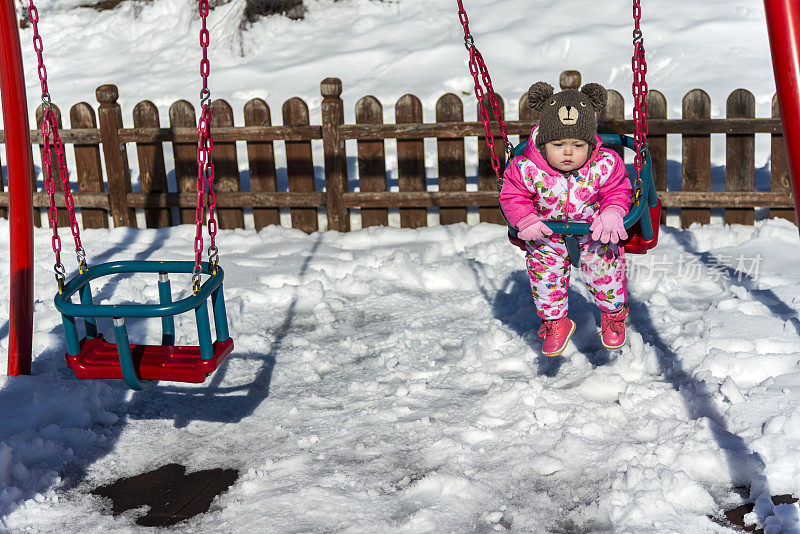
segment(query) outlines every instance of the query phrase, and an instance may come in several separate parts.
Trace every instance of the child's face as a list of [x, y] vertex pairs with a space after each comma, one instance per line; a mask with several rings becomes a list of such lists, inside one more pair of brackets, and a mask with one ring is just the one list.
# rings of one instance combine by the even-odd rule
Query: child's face
[[572, 171], [578, 169], [584, 165], [588, 159], [589, 153], [589, 145], [586, 141], [578, 139], [560, 139], [545, 144], [546, 160], [553, 167], [561, 171]]

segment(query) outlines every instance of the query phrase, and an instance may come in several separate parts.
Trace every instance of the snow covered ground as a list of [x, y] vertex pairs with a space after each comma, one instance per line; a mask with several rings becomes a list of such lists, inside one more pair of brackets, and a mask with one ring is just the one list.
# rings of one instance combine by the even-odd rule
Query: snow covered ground
[[[659, 247], [644, 256], [630, 256], [629, 344], [620, 351], [605, 351], [597, 338], [598, 314], [581, 283], [573, 283], [569, 310], [579, 327], [563, 357], [542, 359], [522, 253], [507, 243], [503, 227], [485, 224], [417, 229], [373, 228], [344, 234], [326, 232], [309, 235], [284, 227], [221, 232], [219, 238], [230, 327], [237, 349], [204, 385], [162, 384], [135, 394], [116, 381], [78, 381], [65, 366], [62, 326], [55, 308], [49, 230], [37, 230], [33, 375], [0, 379], [0, 521], [7, 532], [148, 532], [134, 522], [144, 509], [111, 517], [107, 502], [88, 494], [92, 488], [176, 462], [195, 470], [226, 466], [241, 471], [238, 481], [203, 514], [170, 529], [176, 532], [735, 532], [707, 517], [756, 499], [756, 511], [746, 519], [772, 532], [800, 532], [798, 505], [771, 505], [768, 495], [800, 494], [800, 249], [797, 227], [782, 220], [764, 220], [751, 227], [713, 224], [682, 230], [662, 226]], [[461, 91], [469, 117], [471, 87], [454, 4], [413, 0], [385, 3], [312, 1], [304, 22], [273, 18], [259, 22], [238, 39], [229, 6], [215, 11], [214, 95], [236, 103], [260, 95], [274, 110], [289, 96], [303, 96], [318, 117], [318, 82], [329, 74], [343, 78], [349, 115], [356, 99], [371, 92], [380, 98], [390, 121], [395, 98], [409, 91], [422, 97], [430, 121], [434, 101], [445, 91]], [[127, 115], [135, 102], [148, 97], [161, 106], [198, 93], [196, 21], [181, 10], [188, 1], [156, 2], [135, 20], [132, 11], [59, 11], [54, 1], [40, 1], [52, 92], [63, 107], [91, 98], [97, 84], [118, 83]], [[539, 78], [555, 83], [559, 72], [570, 67], [626, 95], [629, 91], [630, 13], [622, 4], [570, 0], [571, 13], [556, 12], [551, 2], [464, 2], [499, 93], [518, 95]], [[724, 97], [739, 86], [755, 92], [759, 116], [768, 116], [773, 85], [761, 3], [755, 0], [680, 5], [666, 0], [649, 0], [643, 8], [653, 87], [665, 93], [677, 118], [682, 94], [697, 86], [710, 92], [715, 116], [724, 115]], [[109, 229], [82, 232], [91, 265], [115, 259], [192, 259], [193, 228], [185, 226], [160, 230]], [[155, 302], [158, 296], [154, 277], [117, 275], [95, 284], [101, 302]], [[8, 262], [0, 264], [0, 367], [4, 368], [8, 339]], [[157, 343], [161, 334], [157, 320], [132, 323], [131, 341]], [[177, 321], [178, 343], [194, 343], [194, 318], [182, 315]], [[26, 53], [31, 109], [36, 105], [36, 79], [29, 49]], [[8, 223], [0, 220], [0, 248], [8, 251]], [[575, 31], [574, 17], [593, 22], [590, 33]], [[529, 12], [531, 19], [521, 24], [507, 14]], [[186, 293], [189, 281], [178, 279], [172, 284]]]
[[[287, 228], [223, 232], [221, 240], [229, 318], [236, 351], [205, 385], [160, 384], [142, 393], [130, 393], [121, 383], [77, 381], [64, 366], [60, 319], [53, 306], [50, 250], [46, 230], [37, 231], [36, 310], [33, 376], [3, 379], [0, 400], [5, 422], [0, 428], [0, 512], [9, 531], [80, 532], [145, 531], [133, 524], [136, 514], [112, 518], [88, 489], [174, 462], [198, 469], [231, 466], [243, 474], [207, 513], [173, 528], [179, 532], [244, 532], [253, 524], [262, 532], [451, 532], [505, 530], [523, 532], [730, 532], [705, 517], [742, 503], [748, 495], [800, 493], [800, 319], [800, 265], [796, 227], [778, 219], [747, 227], [702, 226], [684, 232], [665, 227], [658, 248], [645, 256], [631, 256], [629, 344], [609, 354], [596, 336], [598, 314], [581, 284], [573, 284], [569, 311], [580, 327], [562, 358], [541, 359], [522, 253], [505, 242], [503, 227], [485, 224], [408, 230], [387, 228], [308, 235]], [[115, 259], [191, 259], [193, 229], [87, 231], [84, 238], [97, 262]], [[95, 287], [96, 295], [113, 302], [156, 301], [155, 279], [119, 276]], [[798, 506], [768, 506], [761, 513], [796, 533]], [[160, 323], [148, 322], [130, 328], [134, 341], [158, 343]], [[193, 342], [193, 317], [181, 317], [179, 343]]]

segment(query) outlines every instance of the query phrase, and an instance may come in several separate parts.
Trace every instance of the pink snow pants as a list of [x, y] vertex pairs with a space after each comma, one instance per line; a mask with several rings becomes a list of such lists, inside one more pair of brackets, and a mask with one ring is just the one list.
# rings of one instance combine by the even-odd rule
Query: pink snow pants
[[[558, 319], [565, 316], [568, 310], [568, 290], [571, 266], [565, 243], [559, 234], [528, 245], [526, 261], [533, 296], [538, 316], [546, 320]], [[592, 240], [591, 236], [585, 235], [577, 238], [581, 257], [581, 269], [583, 278], [596, 304], [602, 311], [613, 312], [622, 308], [627, 300], [627, 281], [624, 249], [614, 244], [605, 244]]]

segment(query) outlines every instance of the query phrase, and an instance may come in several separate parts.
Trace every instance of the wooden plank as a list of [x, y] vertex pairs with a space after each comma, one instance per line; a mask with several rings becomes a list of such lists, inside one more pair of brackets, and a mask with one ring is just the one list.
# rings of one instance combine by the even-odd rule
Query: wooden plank
[[[651, 157], [652, 163], [651, 169], [656, 189], [662, 191], [667, 190], [667, 170], [668, 166], [667, 151], [667, 138], [666, 134], [654, 134], [648, 133], [647, 142]], [[666, 119], [667, 113], [667, 104], [665, 96], [657, 90], [649, 90], [646, 99], [648, 107], [648, 123], [654, 119]], [[662, 210], [660, 222], [665, 225], [667, 215], [666, 210]]]
[[[410, 192], [408, 193], [349, 193], [344, 196], [347, 206], [495, 206], [497, 196], [492, 192]], [[662, 201], [665, 206], [676, 207], [688, 206], [695, 207], [750, 207], [791, 206], [793, 201], [790, 193], [756, 192], [752, 193], [700, 192], [659, 191], [659, 197], [663, 196]]]
[[[726, 157], [725, 180], [726, 191], [754, 191], [755, 187], [754, 134], [727, 134], [726, 139]], [[755, 114], [755, 99], [752, 93], [743, 89], [737, 89], [729, 95], [726, 105], [727, 118], [753, 118]], [[754, 210], [747, 208], [726, 208], [724, 216], [725, 224], [739, 224], [754, 225]]]
[[[401, 192], [426, 190], [426, 173], [424, 157], [424, 139], [398, 139], [397, 143], [398, 165], [398, 178], [399, 188]], [[407, 93], [397, 101], [395, 108], [396, 122], [406, 124], [410, 123], [419, 124], [423, 121], [421, 101], [415, 96]], [[402, 208], [400, 212], [400, 226], [404, 228], [417, 228], [427, 226], [427, 208]]]
[[[99, 145], [93, 144], [75, 144], [74, 149], [78, 187], [79, 192], [104, 193], [105, 189]], [[93, 108], [88, 103], [83, 102], [73, 105], [70, 111], [70, 123], [73, 128], [96, 128], [97, 124]], [[108, 228], [107, 210], [86, 208], [81, 210], [83, 228]]]
[[[75, 207], [80, 209], [93, 208], [108, 211], [109, 207], [108, 195], [105, 193], [73, 192], [73, 198]], [[34, 192], [32, 195], [33, 206], [39, 208], [45, 208], [49, 206], [49, 195], [45, 192]], [[64, 194], [60, 192], [55, 195], [55, 206], [62, 208], [66, 206]], [[0, 192], [0, 206], [8, 208], [8, 192]]]
[[[438, 167], [439, 175], [439, 191], [466, 191], [465, 145], [463, 139], [438, 139], [437, 144]], [[454, 94], [449, 93], [442, 96], [436, 103], [436, 122], [458, 122], [463, 120], [463, 105], [461, 99]], [[458, 208], [442, 207], [439, 211], [440, 224], [467, 223], [467, 208]]]
[[[211, 157], [215, 173], [213, 183], [208, 186], [213, 187], [215, 194], [227, 192], [237, 192], [241, 190], [236, 144], [230, 141], [217, 141], [215, 138]], [[212, 138], [217, 127], [233, 127], [233, 109], [225, 100], [219, 99], [212, 102], [211, 107]], [[244, 228], [244, 214], [242, 209], [228, 208], [216, 209], [216, 216], [220, 229], [227, 229]]]
[[[498, 178], [492, 165], [491, 158], [491, 152], [484, 135], [478, 138], [478, 191], [498, 191]], [[479, 221], [497, 224], [506, 224], [501, 215], [498, 207], [480, 207], [479, 212]], [[494, 152], [498, 157], [501, 167], [501, 174], [505, 164], [505, 149], [503, 145], [503, 138], [499, 135], [499, 128], [493, 128]], [[500, 95], [496, 94], [502, 118], [504, 118], [504, 102]], [[490, 101], [487, 95], [484, 100], [484, 104], [490, 115], [494, 119]], [[476, 103], [479, 118], [480, 116], [480, 105]]]
[[[771, 141], [770, 174], [770, 187], [772, 192], [791, 192], [791, 183], [787, 160], [785, 142], [782, 134], [771, 134]], [[771, 208], [769, 212], [770, 218], [783, 218], [798, 224], [798, 218], [794, 209], [789, 209]], [[781, 115], [779, 103], [777, 95], [773, 95], [772, 102], [772, 117], [779, 119]]]
[[[64, 191], [57, 153], [53, 144], [53, 137], [51, 133], [49, 147], [50, 175], [53, 181], [55, 191], [60, 193]], [[46, 192], [48, 175], [44, 145], [40, 142], [39, 147], [42, 169], [42, 190]], [[69, 215], [66, 209], [57, 209], [55, 213], [57, 217], [57, 227], [70, 227], [70, 222]], [[37, 127], [41, 130], [44, 113], [43, 105], [38, 105], [35, 115]], [[59, 129], [59, 137], [62, 124], [62, 118], [60, 110], [55, 104], [51, 104], [52, 108], [55, 114], [56, 119], [56, 123]], [[34, 181], [32, 192], [38, 191]], [[45, 214], [49, 219], [49, 214]]]
[[[682, 140], [682, 191], [707, 192], [710, 187], [710, 134], [684, 134]], [[683, 100], [683, 117], [690, 119], [704, 119], [710, 117], [710, 98], [706, 92], [700, 89], [695, 89], [686, 94]], [[710, 223], [710, 210], [702, 208], [683, 208], [681, 212], [681, 227], [686, 228], [694, 222], [705, 224]]]
[[[620, 93], [614, 90], [608, 90], [608, 98], [606, 107], [602, 111], [597, 119], [606, 120], [620, 120], [624, 119], [624, 99]], [[614, 149], [624, 161], [625, 157], [624, 147], [618, 147]]]
[[405, 207], [409, 208], [442, 207], [462, 207], [466, 206], [485, 207], [491, 207], [497, 205], [497, 192], [463, 191], [417, 191], [415, 192], [376, 192], [372, 193], [352, 192], [344, 194], [345, 205], [352, 207]]
[[[433, 123], [400, 125], [394, 124], [376, 125], [354, 124], [342, 126], [341, 133], [343, 139], [377, 140], [390, 138], [405, 139], [432, 138], [454, 138], [483, 135], [484, 130], [483, 123], [479, 121], [443, 124]], [[782, 134], [782, 125], [778, 118], [756, 118], [752, 119], [709, 119], [701, 120], [679, 119], [664, 119], [648, 121], [648, 134], [702, 134], [719, 133], [732, 134], [763, 133]], [[245, 141], [308, 140], [321, 139], [321, 125], [307, 126], [236, 127], [215, 129], [214, 136], [221, 141]], [[191, 127], [154, 129], [120, 128], [119, 133], [119, 142], [179, 142], [196, 144], [198, 135], [196, 125]], [[66, 143], [100, 143], [99, 130], [84, 129], [78, 130], [71, 129], [62, 131], [62, 140]], [[598, 124], [598, 132], [604, 133], [632, 134], [635, 127], [633, 120], [609, 121], [600, 120]], [[534, 120], [506, 121], [509, 135], [527, 135], [534, 124]], [[32, 129], [30, 133], [33, 144], [41, 142], [41, 132]], [[4, 132], [0, 129], [0, 143], [4, 143]], [[498, 125], [492, 120], [492, 127], [495, 131]]]
[[[497, 197], [494, 191], [433, 192], [420, 191], [416, 192], [348, 192], [343, 195], [345, 206], [350, 207], [416, 207], [439, 206], [451, 207], [476, 206], [495, 206]], [[658, 191], [665, 207], [757, 207], [788, 208], [793, 206], [792, 192], [702, 192]], [[326, 192], [293, 193], [289, 192], [231, 192], [218, 195], [217, 202], [221, 207], [315, 207], [324, 205], [326, 201]], [[132, 193], [127, 194], [128, 206], [140, 208], [194, 207], [197, 196], [193, 193]], [[79, 208], [109, 209], [108, 196], [104, 193], [73, 192], [75, 206]], [[32, 195], [35, 207], [47, 207], [48, 195], [44, 192], [37, 192]], [[59, 192], [54, 199], [57, 207], [65, 207], [64, 194]], [[8, 192], [0, 192], [0, 207], [8, 207]]]
[[658, 193], [664, 206], [673, 207], [691, 208], [722, 207], [726, 208], [783, 207], [793, 206], [793, 200], [791, 192], [712, 192], [708, 191], [698, 192], [672, 191], [659, 191]]
[[[321, 139], [321, 126], [302, 125], [292, 126], [281, 126], [251, 125], [250, 126], [215, 127], [213, 134], [215, 141], [256, 141], [260, 142], [273, 141], [297, 141]], [[120, 140], [127, 142], [170, 142], [191, 143], [197, 146], [198, 140], [197, 126], [192, 127], [146, 128], [126, 128], [120, 129]]]
[[[247, 141], [247, 148], [250, 178], [250, 190], [254, 192], [277, 192], [277, 177], [273, 141]], [[244, 118], [246, 126], [267, 126], [271, 124], [271, 115], [269, 107], [264, 100], [255, 98], [247, 102], [244, 107]], [[280, 213], [278, 208], [260, 208], [253, 211], [255, 229], [259, 230], [269, 225], [280, 225]]]
[[[276, 208], [282, 207], [316, 208], [325, 204], [326, 200], [326, 193], [322, 192], [228, 192], [217, 195], [217, 205], [224, 208], [239, 208], [243, 207]], [[130, 204], [136, 207], [193, 207], [196, 203], [196, 193], [177, 193], [155, 194], [130, 193], [128, 197]]]
[[[401, 192], [349, 192], [342, 194], [346, 207], [374, 206], [379, 207], [474, 206], [494, 206], [497, 200], [495, 192], [427, 192], [423, 191], [402, 193]], [[217, 204], [223, 207], [298, 207], [315, 208], [326, 203], [326, 192], [232, 192], [221, 194], [217, 197]], [[144, 193], [132, 192], [127, 195], [129, 206], [140, 208], [193, 207], [196, 202], [196, 195], [192, 193]], [[74, 193], [75, 207], [107, 209], [109, 205], [107, 195], [103, 193]], [[43, 192], [38, 192], [33, 195], [34, 206], [43, 207], [48, 205], [48, 195]], [[0, 206], [8, 207], [8, 192], [0, 192]], [[56, 206], [65, 206], [64, 193], [58, 193], [55, 198]]]
[[[73, 143], [88, 144], [99, 144], [101, 140], [99, 128], [89, 129], [82, 128], [78, 129], [71, 128], [60, 131], [60, 136], [63, 142], [69, 144]], [[37, 129], [29, 131], [32, 144], [41, 144], [42, 140], [42, 135], [40, 130]], [[0, 144], [5, 143], [5, 132], [0, 129]]]
[[[315, 192], [314, 170], [311, 141], [286, 141], [286, 147], [288, 190], [292, 192]], [[295, 97], [285, 102], [282, 109], [284, 126], [309, 125], [309, 113], [307, 104], [300, 98]], [[291, 212], [292, 227], [310, 233], [318, 230], [318, 223], [317, 210], [312, 208], [293, 208]]]
[[104, 85], [97, 88], [96, 96], [100, 104], [98, 112], [106, 171], [108, 175], [108, 190], [112, 221], [115, 227], [124, 226], [136, 228], [136, 218], [134, 209], [128, 206], [126, 194], [131, 192], [131, 185], [126, 146], [118, 140], [118, 131], [122, 126], [122, 119], [121, 108], [117, 102], [119, 94], [116, 85]]
[[[358, 140], [357, 146], [359, 177], [359, 191], [364, 192], [385, 192], [387, 188], [385, 153], [385, 140]], [[356, 105], [356, 124], [383, 124], [383, 112], [382, 107], [378, 99], [372, 96], [367, 96], [360, 99]], [[363, 207], [361, 211], [361, 223], [363, 228], [374, 226], [388, 226], [388, 210], [384, 208], [369, 208]]]
[[[476, 136], [483, 137], [485, 129], [482, 122], [466, 122], [462, 123], [424, 123], [409, 125], [396, 124], [376, 125], [359, 124], [342, 126], [341, 132], [342, 138], [369, 140], [392, 138], [402, 139], [437, 138], [454, 138]], [[781, 133], [782, 129], [779, 119], [664, 119], [648, 121], [648, 134], [672, 134], [749, 133]], [[598, 120], [598, 133], [632, 134], [635, 130], [634, 120], [624, 120], [610, 121]], [[528, 135], [534, 123], [529, 121], [506, 121], [508, 135]], [[496, 120], [489, 123], [494, 132], [498, 132]]]
[[[169, 113], [170, 126], [174, 129], [182, 127], [194, 129], [194, 141], [176, 141], [172, 143], [176, 184], [178, 193], [191, 192], [196, 192], [198, 171], [197, 158], [198, 141], [197, 126], [197, 120], [193, 105], [184, 99], [175, 102], [170, 106]], [[180, 224], [196, 224], [196, 207], [179, 209]]]
[[[345, 203], [349, 206], [467, 206], [495, 206], [497, 198], [495, 192], [448, 192], [384, 193], [345, 193]], [[664, 206], [675, 207], [748, 207], [791, 206], [793, 201], [790, 193], [757, 192], [752, 193], [700, 192], [658, 191]]]
[[[143, 193], [168, 193], [166, 172], [162, 142], [137, 142], [136, 147], [140, 173], [141, 189]], [[151, 101], [142, 101], [135, 106], [133, 112], [134, 127], [147, 127], [160, 128], [160, 120], [157, 107]], [[170, 226], [171, 222], [170, 209], [149, 208], [144, 210], [144, 214], [147, 228], [158, 228]]]
[[[665, 119], [648, 121], [648, 132], [656, 134], [687, 134], [698, 135], [715, 133], [734, 134], [761, 133], [778, 133], [783, 131], [779, 120], [766, 118], [760, 119], [712, 119], [708, 118], [698, 119], [683, 118], [681, 119]], [[633, 120], [610, 122], [602, 121], [598, 122], [598, 130], [602, 133], [633, 133], [635, 126]]]
[[323, 99], [321, 104], [324, 162], [325, 180], [327, 195], [326, 209], [328, 229], [341, 232], [349, 231], [350, 226], [349, 215], [343, 203], [342, 196], [344, 192], [348, 190], [346, 149], [344, 140], [340, 138], [339, 129], [344, 122], [344, 105], [340, 97], [342, 90], [342, 81], [337, 78], [326, 78], [321, 83], [321, 92]]

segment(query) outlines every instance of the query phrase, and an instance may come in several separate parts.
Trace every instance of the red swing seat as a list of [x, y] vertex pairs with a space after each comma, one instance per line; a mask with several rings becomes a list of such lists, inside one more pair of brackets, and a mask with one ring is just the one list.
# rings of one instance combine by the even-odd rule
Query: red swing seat
[[623, 241], [625, 252], [629, 254], [644, 254], [649, 250], [656, 246], [658, 241], [662, 204], [659, 198], [655, 206], [648, 207], [653, 230], [653, 237], [650, 239], [645, 239], [642, 235], [641, 227], [638, 221], [631, 229], [630, 235], [628, 239]]
[[[131, 358], [137, 371], [137, 376], [143, 380], [158, 380], [193, 383], [203, 383], [209, 374], [213, 373], [233, 350], [233, 340], [229, 339], [213, 342], [214, 356], [207, 360], [202, 360], [199, 346], [141, 345], [130, 344]], [[117, 345], [109, 342], [100, 335], [95, 338], [85, 338], [80, 341], [81, 352], [76, 355], [65, 354], [67, 365], [74, 371], [77, 378], [84, 379], [124, 379]]]

